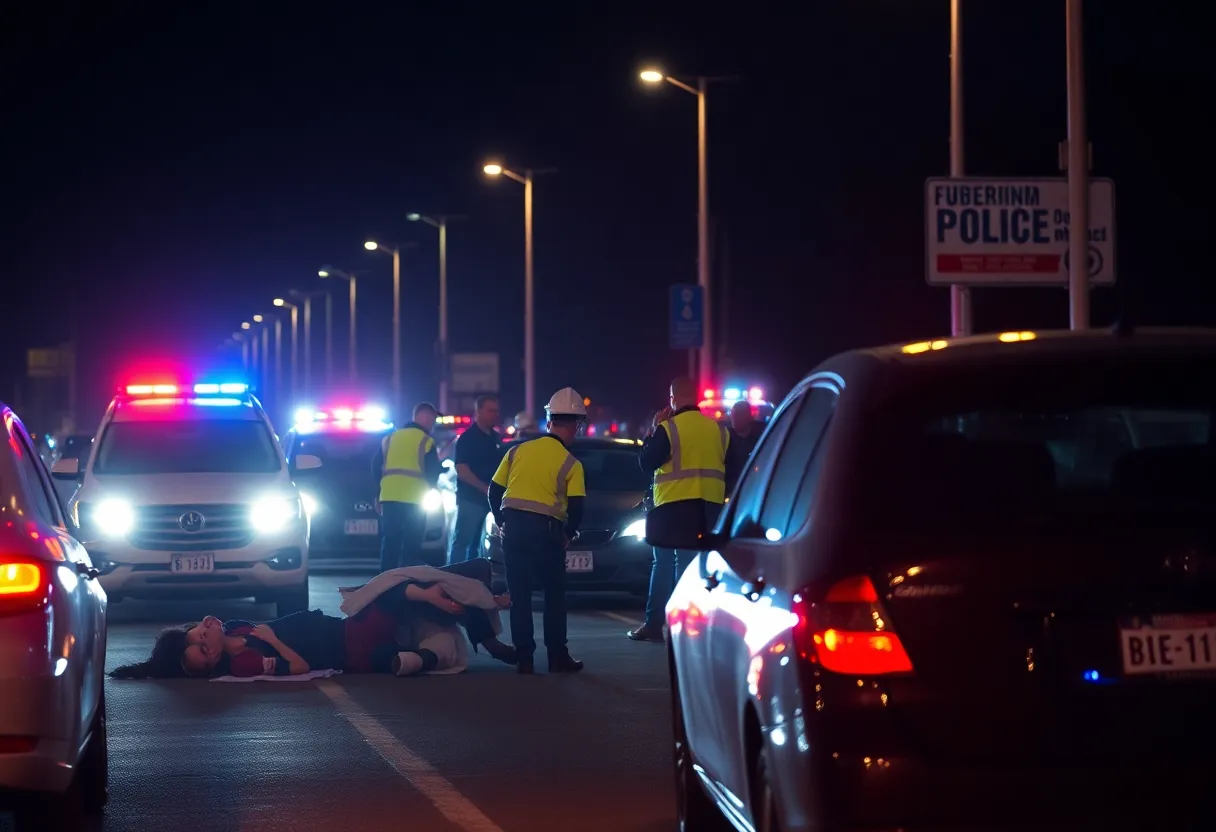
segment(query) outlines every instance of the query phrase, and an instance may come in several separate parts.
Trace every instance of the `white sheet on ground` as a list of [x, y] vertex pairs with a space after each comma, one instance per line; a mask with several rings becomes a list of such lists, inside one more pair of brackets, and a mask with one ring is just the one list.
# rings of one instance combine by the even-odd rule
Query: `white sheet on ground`
[[263, 675], [250, 677], [224, 676], [211, 679], [212, 682], [252, 682], [259, 681], [282, 682], [299, 682], [327, 678], [341, 674], [342, 670], [330, 669], [323, 669], [301, 674], [285, 676]]

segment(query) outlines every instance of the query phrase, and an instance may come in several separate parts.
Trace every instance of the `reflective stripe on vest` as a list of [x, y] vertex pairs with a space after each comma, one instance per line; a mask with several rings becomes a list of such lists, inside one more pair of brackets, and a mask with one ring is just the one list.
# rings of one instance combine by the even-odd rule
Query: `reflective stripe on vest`
[[[501, 503], [501, 509], [513, 509], [532, 512], [564, 520], [566, 515], [568, 485], [567, 480], [576, 462], [575, 457], [568, 452], [558, 471], [555, 489], [555, 500], [551, 505], [539, 501], [505, 496]], [[508, 472], [521, 445], [514, 445], [507, 454]]]
[[[382, 473], [381, 480], [380, 501], [385, 502], [401, 502], [416, 503], [421, 502], [426, 492], [425, 474], [422, 469], [431, 437], [417, 428], [403, 428], [402, 430], [419, 430], [421, 437], [416, 448], [417, 469], [400, 467], [385, 468]], [[390, 437], [388, 451], [385, 456], [386, 464], [393, 453], [393, 445], [397, 433]]]
[[[721, 503], [725, 498], [725, 465], [723, 460], [720, 468], [684, 467], [684, 447], [677, 421], [681, 413], [662, 423], [668, 434], [672, 459], [654, 474], [654, 501], [656, 506], [685, 499], [701, 499]], [[724, 460], [730, 436], [725, 426], [716, 422]], [[697, 417], [713, 422], [697, 411], [688, 411]]]

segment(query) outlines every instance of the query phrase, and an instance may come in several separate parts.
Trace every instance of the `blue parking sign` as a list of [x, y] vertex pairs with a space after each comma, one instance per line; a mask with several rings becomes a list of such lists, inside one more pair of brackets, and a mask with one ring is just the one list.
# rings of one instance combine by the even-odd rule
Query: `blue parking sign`
[[671, 285], [670, 294], [670, 315], [669, 334], [670, 348], [674, 350], [683, 350], [700, 349], [703, 345], [704, 337], [703, 314], [703, 290], [699, 285]]

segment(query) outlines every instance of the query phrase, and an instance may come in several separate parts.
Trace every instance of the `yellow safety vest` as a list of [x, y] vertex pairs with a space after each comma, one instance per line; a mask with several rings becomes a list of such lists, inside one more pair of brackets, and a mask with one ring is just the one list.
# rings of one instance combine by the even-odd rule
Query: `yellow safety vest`
[[512, 445], [491, 480], [506, 489], [500, 508], [521, 510], [549, 516], [561, 521], [566, 521], [569, 497], [586, 497], [584, 470], [581, 462], [574, 457], [559, 438], [547, 435], [535, 439]]
[[424, 458], [435, 446], [434, 440], [420, 428], [411, 426], [396, 431], [390, 436], [381, 483], [379, 498], [380, 502], [422, 503], [430, 486], [426, 481], [424, 471]]
[[718, 504], [725, 503], [725, 459], [729, 441], [729, 434], [725, 426], [695, 410], [689, 410], [675, 415], [659, 425], [667, 432], [671, 449], [671, 458], [655, 472], [653, 496], [655, 506], [686, 500], [698, 499]]

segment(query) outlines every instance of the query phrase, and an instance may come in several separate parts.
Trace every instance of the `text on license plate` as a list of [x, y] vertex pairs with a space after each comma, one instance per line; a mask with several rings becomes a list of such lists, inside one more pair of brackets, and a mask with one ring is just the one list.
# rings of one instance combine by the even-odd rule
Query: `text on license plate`
[[566, 553], [566, 572], [590, 572], [594, 570], [593, 557], [593, 553], [584, 551], [574, 551]]
[[1122, 652], [1124, 673], [1128, 675], [1216, 671], [1216, 620], [1208, 616], [1189, 620], [1182, 618], [1156, 622], [1157, 626], [1121, 629]]
[[214, 571], [214, 552], [201, 552], [199, 553], [173, 553], [170, 558], [170, 572], [175, 573], [195, 574], [204, 573], [210, 573]]
[[352, 520], [346, 520], [344, 528], [346, 534], [357, 535], [378, 535], [378, 519], [354, 519]]

